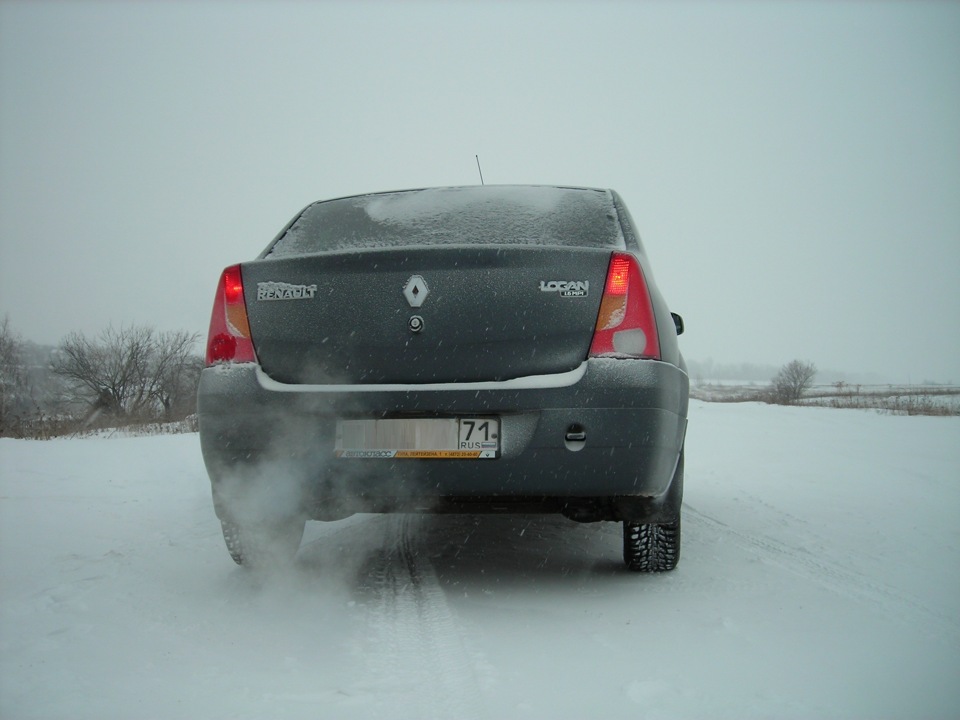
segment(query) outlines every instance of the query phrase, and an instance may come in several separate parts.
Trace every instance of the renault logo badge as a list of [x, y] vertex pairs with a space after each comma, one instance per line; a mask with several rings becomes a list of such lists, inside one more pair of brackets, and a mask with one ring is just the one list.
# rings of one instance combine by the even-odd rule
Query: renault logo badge
[[429, 289], [423, 277], [419, 275], [414, 275], [408, 279], [403, 291], [405, 297], [412, 308], [417, 308], [421, 307], [429, 293]]

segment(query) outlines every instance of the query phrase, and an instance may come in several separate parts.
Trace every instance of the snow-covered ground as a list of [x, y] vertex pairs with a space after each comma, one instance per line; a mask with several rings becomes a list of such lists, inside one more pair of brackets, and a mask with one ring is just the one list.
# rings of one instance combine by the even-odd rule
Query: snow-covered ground
[[258, 577], [234, 566], [227, 555], [210, 502], [196, 435], [35, 441], [0, 440], [0, 718], [546, 718], [959, 717], [960, 698], [960, 418], [899, 417], [864, 411], [693, 402], [687, 449], [683, 557], [675, 573], [643, 577], [622, 570], [618, 525], [584, 525], [539, 516], [356, 517], [333, 524], [310, 523], [296, 564], [291, 570]]

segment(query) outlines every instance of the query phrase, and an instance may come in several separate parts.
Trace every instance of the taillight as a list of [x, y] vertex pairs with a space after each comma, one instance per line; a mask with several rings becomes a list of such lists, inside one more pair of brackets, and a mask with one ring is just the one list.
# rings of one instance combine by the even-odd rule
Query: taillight
[[245, 304], [241, 271], [239, 264], [224, 269], [218, 285], [209, 329], [206, 356], [207, 366], [222, 362], [255, 362], [256, 358], [252, 341]]
[[624, 253], [612, 253], [594, 336], [590, 350], [590, 356], [607, 356], [660, 359], [659, 339], [651, 300], [641, 267], [632, 255]]

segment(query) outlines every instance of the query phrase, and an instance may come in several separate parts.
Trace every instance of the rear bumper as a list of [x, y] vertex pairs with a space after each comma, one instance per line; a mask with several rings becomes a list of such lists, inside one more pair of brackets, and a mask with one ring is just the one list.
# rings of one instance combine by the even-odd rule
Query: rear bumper
[[[354, 391], [349, 388], [280, 386], [264, 378], [256, 365], [219, 366], [203, 370], [198, 397], [201, 447], [213, 487], [216, 510], [221, 517], [230, 514], [227, 499], [239, 492], [263, 491], [281, 483], [306, 513], [317, 518], [338, 517], [359, 511], [422, 510], [433, 511], [537, 509], [564, 512], [580, 519], [643, 519], [662, 513], [686, 431], [688, 379], [683, 370], [664, 362], [594, 358], [587, 361], [580, 372], [519, 382], [465, 384], [426, 389], [412, 385]], [[439, 415], [500, 415], [502, 455], [496, 460], [338, 460], [333, 454], [336, 420], [340, 417], [376, 417], [414, 414]], [[571, 425], [579, 425], [586, 434], [585, 444], [574, 452], [564, 439]]]

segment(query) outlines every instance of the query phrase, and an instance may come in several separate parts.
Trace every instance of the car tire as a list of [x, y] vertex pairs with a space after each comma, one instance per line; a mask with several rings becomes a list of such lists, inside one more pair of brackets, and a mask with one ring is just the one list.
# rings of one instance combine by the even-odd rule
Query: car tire
[[662, 572], [674, 570], [680, 558], [681, 524], [679, 516], [675, 522], [662, 524], [658, 523], [638, 523], [624, 520], [623, 527], [623, 553], [624, 561], [629, 570], [636, 572]]
[[681, 537], [681, 525], [680, 510], [682, 502], [684, 467], [684, 453], [681, 449], [670, 491], [670, 504], [676, 508], [676, 519], [667, 523], [645, 523], [630, 521], [623, 521], [623, 556], [625, 564], [632, 572], [663, 572], [675, 570], [680, 557]]
[[303, 535], [305, 523], [304, 519], [291, 519], [282, 523], [251, 525], [241, 525], [228, 520], [221, 520], [222, 531], [227, 548], [233, 560], [239, 565], [249, 567], [270, 567], [286, 564], [292, 561], [298, 549]]

